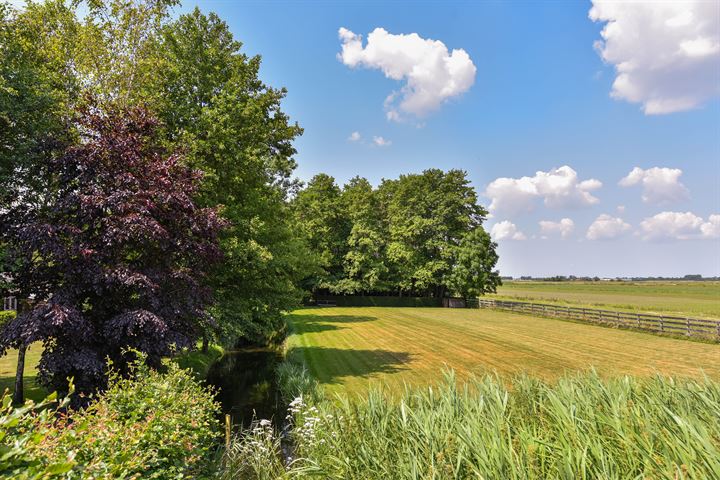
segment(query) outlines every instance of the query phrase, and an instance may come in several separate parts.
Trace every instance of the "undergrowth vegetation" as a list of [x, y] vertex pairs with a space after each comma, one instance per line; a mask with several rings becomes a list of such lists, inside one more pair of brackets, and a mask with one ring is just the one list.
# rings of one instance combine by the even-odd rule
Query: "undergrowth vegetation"
[[183, 352], [173, 359], [181, 369], [188, 369], [192, 371], [196, 379], [201, 380], [205, 379], [210, 368], [215, 362], [221, 358], [224, 353], [223, 347], [219, 345], [209, 345], [206, 352], [201, 349], [189, 350]]
[[339, 395], [332, 399], [314, 401], [318, 396], [311, 379], [298, 367], [287, 367], [296, 371], [284, 392], [293, 393], [288, 420], [290, 424], [289, 446], [284, 449], [276, 434], [264, 424], [243, 433], [226, 455], [225, 472], [235, 471], [235, 478], [288, 478], [399, 479], [501, 478], [505, 479], [588, 478], [720, 478], [720, 383], [711, 379], [683, 380], [660, 376], [648, 378], [622, 377], [606, 380], [594, 373], [579, 374], [548, 383], [525, 376], [514, 377], [507, 388], [499, 377], [487, 376], [460, 383], [451, 372], [436, 388], [408, 389], [397, 399], [376, 387], [363, 398]]
[[3, 410], [0, 414], [0, 478], [36, 479], [60, 478], [75, 479], [82, 478], [105, 479], [116, 478], [137, 479], [209, 478], [213, 473], [213, 460], [219, 429], [217, 418], [219, 410], [211, 391], [197, 383], [189, 372], [168, 361], [166, 372], [162, 373], [149, 369], [141, 359], [132, 365], [134, 376], [130, 379], [111, 374], [109, 388], [84, 410], [65, 410], [66, 402], [54, 407], [52, 401], [35, 406], [30, 402], [22, 408], [12, 409], [8, 396], [3, 397]]

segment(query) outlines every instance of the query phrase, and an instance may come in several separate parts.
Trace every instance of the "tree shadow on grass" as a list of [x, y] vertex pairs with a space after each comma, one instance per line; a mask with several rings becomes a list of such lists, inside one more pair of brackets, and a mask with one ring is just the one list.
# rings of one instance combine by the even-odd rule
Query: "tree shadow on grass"
[[341, 349], [335, 348], [312, 346], [299, 346], [292, 349], [293, 355], [299, 355], [304, 358], [319, 382], [324, 383], [339, 383], [343, 377], [367, 378], [375, 374], [381, 374], [396, 373], [410, 368], [406, 365], [412, 361], [412, 355], [408, 352], [402, 352], [378, 349], [374, 350]]
[[344, 324], [365, 322], [370, 321], [377, 320], [376, 317], [367, 316], [345, 315], [334, 315], [330, 316], [307, 314], [292, 314], [288, 316], [295, 332], [300, 334], [305, 333], [317, 333], [325, 331], [339, 330], [347, 327], [337, 326]]
[[[31, 376], [24, 376], [23, 380], [24, 384], [23, 388], [25, 399], [30, 399], [36, 402], [43, 400], [49, 393], [37, 382], [37, 378], [36, 374]], [[14, 390], [15, 382], [15, 377], [6, 376], [4, 377], [0, 377], [0, 397], [6, 390], [10, 396]]]

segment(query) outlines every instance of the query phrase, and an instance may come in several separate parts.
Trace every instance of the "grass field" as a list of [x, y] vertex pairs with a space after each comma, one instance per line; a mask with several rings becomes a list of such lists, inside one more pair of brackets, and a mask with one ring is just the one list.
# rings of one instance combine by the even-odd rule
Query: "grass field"
[[[36, 368], [39, 361], [42, 350], [42, 345], [38, 343], [30, 346], [26, 352], [25, 362], [24, 393], [26, 398], [38, 401], [43, 399], [46, 394], [45, 390], [36, 383]], [[7, 388], [11, 393], [14, 389], [14, 385], [17, 362], [17, 350], [11, 350], [4, 356], [0, 357], [0, 396]]]
[[720, 378], [720, 346], [656, 336], [649, 334], [489, 310], [422, 308], [336, 307], [332, 308], [308, 308], [295, 311], [289, 318], [293, 331], [288, 343], [290, 354], [302, 359], [312, 374], [331, 391], [345, 390], [362, 392], [373, 382], [382, 382], [397, 390], [404, 382], [417, 385], [439, 381], [446, 366], [453, 369], [461, 376], [491, 372], [508, 375], [524, 372], [550, 381], [569, 372], [594, 368], [603, 376], [626, 374], [649, 375], [655, 373], [700, 377], [704, 374], [716, 379]]
[[497, 294], [488, 297], [590, 307], [600, 307], [652, 313], [673, 313], [681, 315], [716, 318], [720, 318], [720, 282], [665, 281], [661, 282], [553, 282], [507, 281], [498, 290]]

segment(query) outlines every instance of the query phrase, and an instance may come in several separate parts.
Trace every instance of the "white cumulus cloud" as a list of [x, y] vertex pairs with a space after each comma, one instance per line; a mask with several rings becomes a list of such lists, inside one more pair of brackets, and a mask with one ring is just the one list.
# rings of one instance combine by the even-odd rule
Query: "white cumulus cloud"
[[352, 134], [348, 137], [348, 141], [355, 142], [359, 141], [361, 138], [361, 134], [357, 131], [355, 131], [351, 133]]
[[606, 23], [601, 33], [602, 39], [596, 42], [595, 47], [605, 62], [614, 65], [617, 74], [612, 89], [611, 96], [634, 103], [641, 103], [645, 114], [665, 114], [696, 108], [708, 100], [720, 94], [720, 7], [716, 0], [685, 0], [639, 1], [594, 0], [589, 16], [593, 21]]
[[590, 226], [586, 234], [586, 238], [590, 240], [608, 240], [621, 236], [630, 230], [631, 226], [619, 217], [613, 217], [607, 214], [600, 214]]
[[720, 238], [720, 214], [709, 215], [708, 221], [703, 223], [700, 227], [701, 232], [701, 236], [704, 238], [715, 239]]
[[374, 136], [373, 139], [374, 144], [381, 147], [388, 146], [392, 145], [392, 141], [386, 139], [381, 136]]
[[343, 27], [339, 29], [339, 37], [342, 43], [342, 49], [337, 58], [344, 64], [352, 68], [361, 67], [381, 70], [387, 78], [405, 82], [400, 90], [392, 93], [385, 100], [387, 118], [391, 120], [401, 120], [403, 114], [409, 114], [419, 117], [423, 117], [436, 110], [449, 99], [464, 94], [475, 82], [476, 68], [466, 51], [462, 49], [454, 49], [450, 52], [442, 41], [421, 38], [417, 33], [405, 34], [392, 34], [381, 28], [377, 28], [368, 35], [365, 47], [361, 36]]
[[573, 220], [569, 218], [563, 218], [557, 222], [545, 220], [539, 222], [542, 234], [548, 236], [560, 235], [563, 238], [568, 238], [574, 230], [575, 225]]
[[666, 240], [675, 239], [679, 240], [702, 239], [713, 239], [720, 238], [720, 215], [716, 214], [710, 215], [707, 221], [691, 212], [679, 212], [665, 211], [645, 219], [640, 224], [640, 228], [644, 240]]
[[681, 169], [676, 169], [655, 167], [645, 170], [636, 166], [627, 176], [620, 180], [619, 185], [624, 187], [628, 187], [638, 185], [642, 185], [642, 199], [644, 203], [659, 205], [668, 204], [687, 199], [689, 195], [687, 188], [678, 180], [683, 173]]
[[509, 178], [501, 177], [490, 183], [486, 189], [485, 195], [492, 200], [489, 209], [493, 211], [501, 211], [511, 214], [532, 211], [539, 199], [543, 199], [545, 205], [552, 208], [581, 207], [593, 205], [600, 201], [589, 192], [601, 187], [602, 183], [597, 179], [580, 180], [575, 170], [568, 166], [563, 166], [546, 172], [538, 171], [533, 177]]
[[525, 234], [518, 230], [517, 226], [512, 222], [505, 220], [493, 225], [490, 233], [491, 237], [494, 241], [505, 240], [527, 240]]

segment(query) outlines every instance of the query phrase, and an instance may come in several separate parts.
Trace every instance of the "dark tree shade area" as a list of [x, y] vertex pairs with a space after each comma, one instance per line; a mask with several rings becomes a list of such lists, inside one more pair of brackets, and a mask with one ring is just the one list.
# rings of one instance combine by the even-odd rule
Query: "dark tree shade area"
[[51, 389], [65, 390], [68, 377], [74, 377], [79, 392], [90, 392], [104, 383], [108, 357], [120, 369], [127, 363], [122, 351], [129, 346], [146, 353], [151, 364], [158, 365], [162, 356], [168, 355], [174, 349], [193, 345], [210, 320], [205, 314], [211, 295], [204, 283], [206, 270], [221, 256], [217, 238], [223, 223], [214, 208], [198, 208], [192, 200], [200, 184], [201, 174], [183, 165], [180, 154], [167, 154], [155, 141], [157, 121], [143, 108], [101, 110], [87, 107], [78, 112], [76, 123], [82, 139], [48, 162], [43, 173], [48, 180], [44, 194], [45, 209], [25, 208], [23, 190], [18, 189], [10, 207], [0, 212], [4, 239], [19, 268], [13, 275], [20, 289], [35, 292], [38, 302], [4, 327], [1, 342], [3, 350], [41, 340], [44, 348], [39, 368], [41, 381]]

